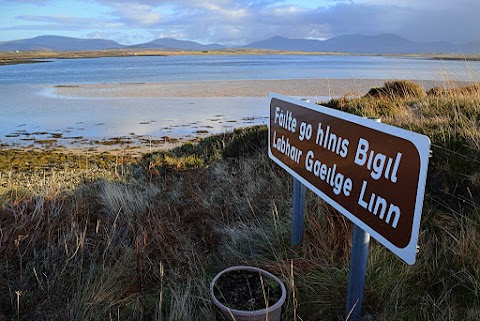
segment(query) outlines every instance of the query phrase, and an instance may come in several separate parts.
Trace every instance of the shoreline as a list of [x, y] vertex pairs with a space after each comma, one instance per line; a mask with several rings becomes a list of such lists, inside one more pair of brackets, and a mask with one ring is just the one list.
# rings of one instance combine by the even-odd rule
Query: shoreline
[[[141, 106], [143, 120], [130, 118], [126, 121], [124, 132], [112, 135], [105, 134], [94, 137], [86, 134], [85, 130], [98, 131], [116, 126], [110, 114], [96, 114], [94, 122], [89, 125], [82, 120], [73, 123], [62, 129], [50, 131], [27, 130], [23, 127], [0, 138], [0, 147], [8, 149], [37, 149], [78, 153], [95, 151], [99, 153], [108, 152], [129, 151], [136, 154], [142, 154], [152, 149], [165, 150], [209, 136], [243, 127], [265, 124], [268, 104], [267, 99], [269, 92], [275, 92], [283, 95], [309, 99], [313, 102], [327, 101], [336, 97], [360, 97], [366, 94], [372, 87], [383, 86], [387, 79], [289, 79], [287, 80], [246, 80], [138, 83], [94, 84], [62, 84], [46, 87], [50, 92], [45, 103], [56, 100], [62, 104], [72, 99], [82, 106], [90, 99], [97, 100], [96, 106], [100, 108], [108, 103], [111, 108], [108, 112], [117, 112], [132, 105]], [[170, 110], [178, 110], [178, 116], [162, 114], [164, 119], [172, 119], [173, 123], [164, 124], [161, 119], [157, 119], [148, 108], [165, 105]], [[414, 81], [428, 90], [434, 86], [451, 87], [460, 83], [437, 81]], [[162, 113], [162, 108], [153, 110], [154, 114]], [[191, 120], [184, 118], [193, 115], [198, 118]], [[212, 105], [217, 105], [217, 112], [212, 111]], [[240, 115], [237, 111], [243, 111], [249, 115]]]
[[[228, 80], [180, 82], [152, 82], [100, 84], [65, 84], [48, 87], [53, 88], [54, 94], [60, 97], [87, 98], [157, 98], [165, 97], [174, 98], [213, 98], [236, 97], [267, 97], [270, 91], [289, 96], [302, 96], [313, 97], [317, 96], [328, 97], [351, 96], [355, 97], [364, 95], [373, 87], [383, 86], [388, 79], [327, 79], [315, 78], [317, 79], [254, 80]], [[446, 87], [461, 84], [461, 82], [426, 80], [411, 80], [428, 90], [435, 86]]]
[[[136, 157], [157, 151], [164, 151], [173, 149], [187, 143], [194, 144], [207, 137], [220, 134], [220, 133], [199, 130], [195, 135], [185, 135], [176, 137], [143, 135], [130, 135], [111, 137], [110, 136], [90, 138], [86, 137], [51, 137], [57, 133], [46, 132], [42, 134], [47, 137], [35, 138], [28, 138], [31, 135], [35, 135], [35, 133], [17, 133], [13, 134], [23, 143], [16, 142], [10, 143], [3, 141], [0, 137], [0, 151], [7, 152], [25, 151], [36, 152], [47, 152], [74, 155], [85, 154], [109, 154], [113, 155], [122, 154]], [[226, 135], [234, 130], [224, 132]], [[261, 124], [257, 124], [252, 126], [261, 126]], [[23, 136], [26, 138], [19, 138]]]
[[271, 55], [318, 55], [341, 56], [371, 56], [400, 57], [437, 60], [479, 61], [480, 61], [480, 55], [476, 54], [417, 54], [413, 53], [407, 54], [386, 54], [335, 52], [313, 52], [282, 50], [226, 48], [228, 49], [210, 50], [194, 50], [190, 51], [157, 49], [114, 49], [96, 50], [74, 51], [28, 51], [30, 50], [20, 52], [8, 51], [0, 52], [0, 66], [5, 65], [32, 63], [42, 63], [51, 62], [47, 59], [68, 59], [91, 58], [122, 57], [145, 56], [177, 56], [220, 55], [262, 55], [266, 54]]

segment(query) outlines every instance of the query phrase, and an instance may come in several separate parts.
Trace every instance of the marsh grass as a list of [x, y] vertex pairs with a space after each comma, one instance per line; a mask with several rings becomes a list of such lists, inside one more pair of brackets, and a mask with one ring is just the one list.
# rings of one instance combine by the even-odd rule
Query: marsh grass
[[[351, 223], [312, 193], [307, 193], [304, 241], [300, 247], [290, 248], [290, 239], [292, 179], [287, 173], [270, 161], [266, 153], [266, 127], [254, 127], [206, 138], [197, 143], [185, 144], [173, 150], [147, 154], [142, 159], [123, 164], [125, 170], [119, 170], [118, 159], [106, 158], [104, 164], [93, 157], [76, 161], [58, 155], [18, 153], [14, 156], [2, 153], [0, 227], [0, 320], [215, 320], [217, 316], [209, 297], [209, 283], [217, 272], [228, 266], [242, 264], [259, 266], [281, 277], [289, 291], [283, 320], [342, 320], [345, 310], [351, 243]], [[363, 310], [375, 320], [476, 320], [480, 314], [480, 195], [479, 181], [480, 143], [480, 93], [470, 88], [436, 90], [424, 95], [394, 95], [332, 100], [326, 105], [360, 115], [381, 118], [384, 122], [426, 134], [433, 141], [416, 265], [409, 267], [375, 241], [371, 242]]]

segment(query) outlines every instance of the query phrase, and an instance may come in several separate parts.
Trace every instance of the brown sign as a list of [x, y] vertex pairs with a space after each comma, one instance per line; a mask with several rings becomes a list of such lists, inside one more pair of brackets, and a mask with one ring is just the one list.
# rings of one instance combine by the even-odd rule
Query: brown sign
[[342, 112], [278, 95], [271, 94], [269, 140], [269, 151], [270, 157], [316, 193], [408, 263], [413, 264], [415, 256], [430, 146], [428, 137]]

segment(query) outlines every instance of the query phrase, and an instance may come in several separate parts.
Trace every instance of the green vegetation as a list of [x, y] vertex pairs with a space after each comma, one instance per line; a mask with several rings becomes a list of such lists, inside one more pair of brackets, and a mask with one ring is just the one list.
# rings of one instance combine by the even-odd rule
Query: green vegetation
[[383, 87], [375, 87], [370, 90], [367, 94], [367, 96], [378, 98], [420, 98], [426, 95], [424, 89], [418, 84], [408, 81], [394, 81], [392, 82], [386, 82]]
[[[0, 152], [0, 170], [3, 174], [7, 173], [12, 177], [23, 177], [26, 173], [33, 174], [48, 174], [52, 171], [59, 170], [68, 170], [72, 171], [72, 175], [75, 175], [74, 171], [79, 170], [111, 170], [120, 165], [128, 165], [138, 163], [138, 157], [128, 154], [118, 152], [116, 156], [113, 152], [97, 152], [97, 151], [77, 153], [59, 149], [36, 149], [32, 150], [20, 149], [2, 149]], [[21, 184], [21, 179], [16, 183]]]
[[[267, 132], [266, 127], [254, 127], [227, 134], [208, 137], [196, 143], [188, 143], [172, 150], [147, 154], [142, 159], [122, 160], [100, 154], [68, 156], [61, 152], [43, 152], [1, 151], [0, 200], [0, 237], [2, 262], [0, 266], [0, 319], [25, 320], [215, 320], [215, 312], [209, 298], [208, 285], [216, 273], [227, 266], [239, 264], [256, 265], [283, 278], [288, 292], [284, 320], [342, 320], [346, 301], [352, 228], [349, 221], [311, 193], [307, 193], [304, 243], [299, 248], [290, 248], [292, 178], [270, 160], [266, 152]], [[363, 310], [375, 320], [478, 320], [480, 308], [480, 91], [474, 86], [449, 90], [439, 89], [423, 94], [403, 90], [410, 83], [386, 84], [379, 97], [331, 100], [327, 106], [363, 116], [380, 118], [384, 122], [428, 135], [433, 140], [416, 265], [409, 267], [375, 241], [371, 242]], [[386, 88], [402, 88], [399, 93]]]
[[36, 63], [49, 62], [44, 60], [39, 60], [27, 58], [2, 57], [0, 57], [0, 66], [5, 65], [25, 64], [28, 63]]

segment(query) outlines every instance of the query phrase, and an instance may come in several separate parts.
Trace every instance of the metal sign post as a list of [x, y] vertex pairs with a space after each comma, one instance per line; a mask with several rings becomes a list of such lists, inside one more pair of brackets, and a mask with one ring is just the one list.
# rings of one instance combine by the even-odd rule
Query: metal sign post
[[367, 266], [370, 235], [355, 224], [354, 224], [352, 240], [352, 247], [349, 280], [346, 311], [346, 320], [353, 321], [358, 321], [361, 315], [361, 310]]
[[[346, 320], [355, 321], [359, 320], [361, 316], [361, 310], [363, 299], [363, 295], [367, 268], [370, 238], [369, 234], [355, 224], [353, 224], [352, 242], [352, 246], [349, 278], [346, 311], [345, 318]], [[381, 122], [381, 119], [373, 119], [377, 122]]]
[[295, 177], [293, 180], [293, 194], [292, 201], [293, 205], [292, 214], [292, 227], [291, 242], [291, 246], [298, 246], [301, 242], [303, 237], [304, 225], [305, 205], [306, 191], [306, 187], [298, 180]]

